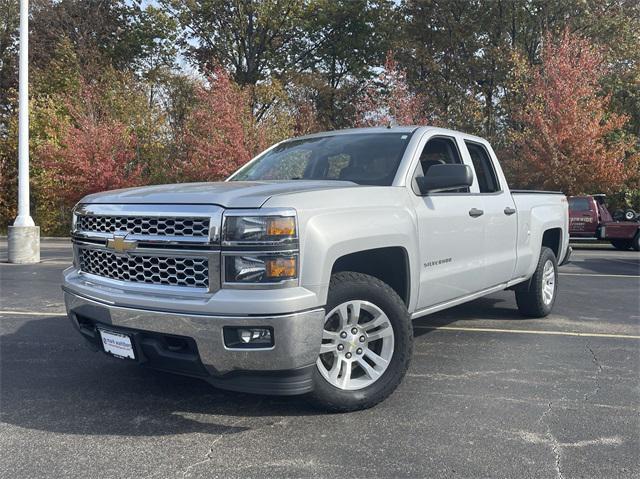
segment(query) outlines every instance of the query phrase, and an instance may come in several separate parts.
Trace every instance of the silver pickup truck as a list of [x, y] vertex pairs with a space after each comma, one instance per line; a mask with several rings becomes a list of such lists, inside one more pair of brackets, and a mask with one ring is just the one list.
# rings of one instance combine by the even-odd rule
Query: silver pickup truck
[[93, 349], [158, 369], [203, 378], [218, 387], [238, 391], [285, 395], [308, 394], [312, 401], [329, 411], [347, 411], [371, 407], [391, 394], [403, 378], [412, 355], [412, 320], [504, 289], [513, 289], [522, 315], [542, 318], [551, 312], [558, 290], [558, 264], [568, 260], [568, 203], [562, 193], [510, 191], [492, 147], [481, 138], [454, 131], [429, 127], [395, 127], [345, 130], [316, 134], [284, 141], [266, 150], [224, 182], [152, 186], [93, 194], [82, 199], [74, 209], [73, 228], [74, 265], [64, 271], [63, 290], [69, 319]]

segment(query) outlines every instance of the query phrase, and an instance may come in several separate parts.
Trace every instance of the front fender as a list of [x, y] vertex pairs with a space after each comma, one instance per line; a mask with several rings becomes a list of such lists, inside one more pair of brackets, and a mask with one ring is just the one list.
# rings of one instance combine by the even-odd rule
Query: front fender
[[[315, 291], [321, 301], [326, 302], [329, 283], [333, 266], [340, 257], [357, 252], [386, 247], [402, 247], [406, 252], [408, 260], [410, 284], [410, 301], [413, 303], [417, 297], [417, 281], [415, 277], [417, 273], [412, 266], [418, 263], [414, 253], [418, 250], [416, 243], [415, 223], [408, 210], [393, 208], [375, 207], [377, 208], [359, 208], [355, 211], [328, 212], [314, 215], [308, 218], [301, 217], [301, 221], [305, 226], [303, 233], [304, 240], [301, 245], [301, 284], [307, 288]], [[410, 309], [414, 306], [410, 304]]]

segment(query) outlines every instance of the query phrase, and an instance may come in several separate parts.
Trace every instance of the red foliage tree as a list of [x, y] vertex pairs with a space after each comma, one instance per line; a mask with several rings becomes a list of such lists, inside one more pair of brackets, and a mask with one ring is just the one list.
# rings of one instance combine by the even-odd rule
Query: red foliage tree
[[58, 124], [52, 126], [60, 132], [59, 140], [45, 143], [40, 148], [37, 155], [42, 165], [48, 170], [47, 175], [51, 180], [52, 196], [60, 198], [67, 204], [73, 204], [86, 194], [142, 184], [142, 169], [136, 162], [137, 138], [129, 127], [118, 120], [111, 117], [102, 110], [96, 88], [82, 81], [79, 98], [67, 98], [67, 110], [70, 118], [64, 119], [55, 116], [51, 121]]
[[383, 126], [393, 123], [400, 125], [426, 124], [426, 119], [422, 112], [423, 100], [420, 96], [412, 93], [406, 79], [406, 75], [394, 59], [393, 54], [389, 52], [386, 58], [384, 68], [377, 78], [367, 83], [362, 96], [356, 106], [356, 126], [362, 127], [371, 126]]
[[523, 106], [514, 116], [523, 128], [514, 134], [515, 158], [513, 163], [518, 182], [524, 186], [560, 190], [568, 194], [590, 193], [615, 190], [621, 186], [637, 166], [637, 157], [630, 155], [633, 145], [633, 139], [625, 140], [621, 130], [626, 121], [627, 117], [609, 112], [610, 97], [600, 95], [599, 83], [607, 71], [602, 52], [583, 38], [566, 31], [556, 41], [547, 33], [541, 55], [542, 64], [533, 73], [529, 82], [525, 85]]
[[172, 168], [175, 178], [182, 181], [214, 181], [224, 179], [245, 163], [265, 145], [264, 136], [256, 125], [251, 108], [251, 96], [249, 90], [244, 89], [233, 83], [226, 71], [218, 66], [209, 78], [208, 85], [198, 87], [196, 93], [197, 100], [196, 105], [188, 115], [181, 141], [182, 145], [182, 153], [180, 158], [172, 163]]

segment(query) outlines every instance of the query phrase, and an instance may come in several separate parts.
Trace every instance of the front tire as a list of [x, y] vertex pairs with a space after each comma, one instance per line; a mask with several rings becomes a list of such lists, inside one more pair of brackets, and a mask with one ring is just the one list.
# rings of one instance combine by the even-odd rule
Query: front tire
[[376, 278], [365, 274], [350, 272], [342, 272], [332, 275], [329, 288], [322, 344], [314, 373], [314, 389], [309, 398], [318, 407], [329, 412], [346, 412], [370, 408], [387, 398], [399, 385], [408, 368], [412, 352], [413, 333], [410, 318], [404, 302], [390, 286]]
[[549, 315], [553, 307], [557, 295], [558, 279], [558, 271], [557, 260], [553, 251], [547, 247], [542, 247], [538, 263], [535, 272], [529, 281], [522, 284], [515, 291], [516, 300], [519, 311], [523, 316], [538, 318], [545, 317]]

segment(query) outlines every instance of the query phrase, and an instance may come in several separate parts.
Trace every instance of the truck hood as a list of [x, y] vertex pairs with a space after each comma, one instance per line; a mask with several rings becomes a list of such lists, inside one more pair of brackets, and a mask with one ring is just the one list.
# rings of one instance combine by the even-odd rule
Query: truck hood
[[348, 181], [318, 181], [294, 180], [292, 181], [265, 181], [243, 182], [237, 181], [223, 182], [170, 184], [122, 189], [92, 194], [83, 198], [80, 203], [85, 204], [206, 204], [217, 205], [227, 208], [260, 208], [271, 196], [314, 190], [321, 190], [351, 187], [356, 187], [356, 184]]

